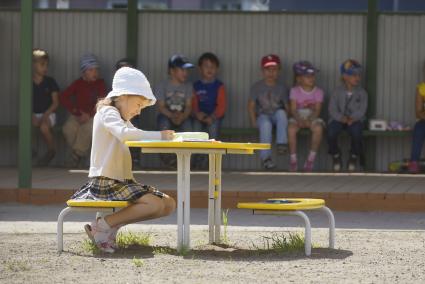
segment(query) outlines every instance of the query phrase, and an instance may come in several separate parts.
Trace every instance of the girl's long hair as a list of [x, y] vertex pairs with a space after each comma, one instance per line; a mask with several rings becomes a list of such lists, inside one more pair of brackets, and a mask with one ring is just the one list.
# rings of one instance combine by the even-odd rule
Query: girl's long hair
[[114, 106], [115, 108], [115, 99], [107, 98], [101, 98], [103, 99], [99, 99], [96, 105], [96, 111], [99, 111], [102, 107], [109, 106]]

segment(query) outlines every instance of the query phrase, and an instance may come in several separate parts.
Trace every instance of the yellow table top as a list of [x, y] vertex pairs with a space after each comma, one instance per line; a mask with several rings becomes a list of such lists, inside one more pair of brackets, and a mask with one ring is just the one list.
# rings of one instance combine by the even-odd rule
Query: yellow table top
[[155, 148], [175, 148], [198, 149], [213, 149], [248, 150], [266, 150], [270, 149], [270, 144], [264, 143], [245, 143], [223, 142], [219, 141], [203, 142], [185, 142], [163, 141], [125, 141], [126, 145], [130, 147]]
[[325, 201], [322, 199], [298, 198], [274, 198], [272, 199], [268, 199], [263, 202], [252, 202], [238, 203], [237, 208], [243, 209], [266, 210], [275, 210], [273, 211], [280, 210], [286, 211], [303, 210], [311, 210], [320, 208], [325, 206]]

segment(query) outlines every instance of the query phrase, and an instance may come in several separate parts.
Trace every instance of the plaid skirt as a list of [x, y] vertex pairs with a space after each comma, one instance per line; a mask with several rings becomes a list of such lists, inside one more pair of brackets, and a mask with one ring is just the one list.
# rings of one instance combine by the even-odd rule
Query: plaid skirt
[[144, 195], [149, 193], [162, 198], [164, 197], [164, 193], [160, 192], [154, 187], [147, 185], [140, 184], [133, 180], [120, 181], [101, 176], [92, 178], [75, 193], [71, 198], [72, 199], [106, 200], [115, 201], [134, 201], [138, 199]]

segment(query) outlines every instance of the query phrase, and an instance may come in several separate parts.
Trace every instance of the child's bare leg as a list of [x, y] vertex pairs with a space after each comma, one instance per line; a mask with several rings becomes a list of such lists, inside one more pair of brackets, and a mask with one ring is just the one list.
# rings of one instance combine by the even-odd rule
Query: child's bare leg
[[32, 125], [35, 127], [40, 127], [41, 121], [41, 119], [35, 117], [35, 115], [32, 115]]
[[289, 146], [290, 154], [296, 154], [296, 150], [297, 144], [296, 146], [297, 140], [297, 133], [299, 129], [299, 128], [296, 123], [289, 123], [288, 128], [288, 134]]
[[321, 143], [323, 131], [323, 127], [321, 123], [313, 123], [310, 128], [312, 133], [312, 137], [311, 150], [312, 151], [317, 153]]
[[55, 152], [55, 146], [54, 139], [53, 135], [51, 131], [51, 127], [50, 122], [42, 121], [41, 125], [40, 126], [40, 131], [42, 134], [43, 138], [45, 141], [47, 145], [49, 152]]
[[129, 206], [113, 214], [106, 216], [105, 220], [109, 225], [111, 227], [147, 220], [164, 216], [165, 213], [171, 213], [175, 207], [175, 203], [173, 199], [168, 197], [161, 198], [156, 196], [152, 194], [147, 194], [136, 200], [135, 204]]

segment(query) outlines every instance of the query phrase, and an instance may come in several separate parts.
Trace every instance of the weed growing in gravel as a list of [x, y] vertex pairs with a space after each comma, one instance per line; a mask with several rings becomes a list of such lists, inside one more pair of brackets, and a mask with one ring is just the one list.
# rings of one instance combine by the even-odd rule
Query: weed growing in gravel
[[5, 263], [5, 267], [6, 269], [14, 272], [29, 271], [31, 268], [27, 262], [27, 261], [12, 260], [8, 260], [3, 263]]
[[171, 248], [167, 247], [154, 247], [153, 250], [153, 254], [174, 254], [175, 252], [175, 250]]
[[274, 251], [280, 253], [292, 252], [297, 251], [302, 251], [304, 248], [304, 237], [299, 234], [290, 232], [288, 236], [275, 234], [270, 237], [268, 236], [262, 236], [263, 240], [262, 246], [260, 246], [253, 244], [254, 249], [261, 251]]
[[229, 241], [227, 232], [228, 222], [228, 215], [229, 209], [226, 209], [226, 210], [222, 212], [223, 230], [223, 236], [221, 240], [222, 243], [224, 244], [228, 244]]
[[97, 254], [101, 252], [100, 251], [99, 249], [91, 240], [85, 239], [82, 244], [82, 248], [84, 252], [93, 254]]
[[119, 248], [127, 248], [133, 245], [142, 246], [149, 246], [152, 238], [151, 234], [143, 233], [134, 233], [129, 231], [127, 232], [119, 232], [117, 236], [116, 242]]
[[137, 257], [133, 257], [132, 263], [137, 267], [140, 267], [144, 265], [144, 260], [136, 258]]

